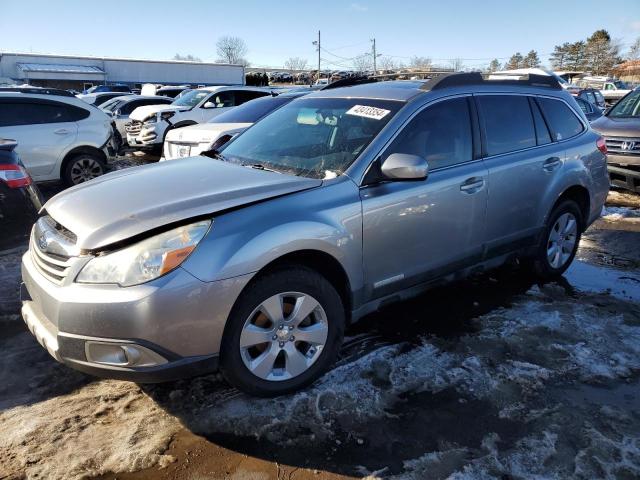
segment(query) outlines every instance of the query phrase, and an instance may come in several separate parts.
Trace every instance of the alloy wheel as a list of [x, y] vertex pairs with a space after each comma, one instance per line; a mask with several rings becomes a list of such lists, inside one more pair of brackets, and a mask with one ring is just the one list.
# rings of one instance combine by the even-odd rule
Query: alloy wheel
[[70, 170], [70, 174], [71, 180], [74, 185], [88, 181], [103, 174], [103, 169], [101, 164], [95, 159], [88, 157], [83, 157], [74, 162], [74, 163]]
[[550, 231], [547, 243], [547, 259], [551, 268], [558, 269], [564, 266], [570, 259], [576, 245], [578, 229], [578, 225], [576, 217], [571, 213], [568, 212], [561, 215], [556, 221]]
[[272, 296], [263, 301], [250, 315], [245, 322], [240, 337], [239, 347], [243, 362], [250, 372], [262, 379], [272, 381], [281, 381], [296, 377], [309, 369], [320, 356], [328, 338], [328, 323], [326, 313], [318, 301], [310, 295], [299, 292], [284, 292]]

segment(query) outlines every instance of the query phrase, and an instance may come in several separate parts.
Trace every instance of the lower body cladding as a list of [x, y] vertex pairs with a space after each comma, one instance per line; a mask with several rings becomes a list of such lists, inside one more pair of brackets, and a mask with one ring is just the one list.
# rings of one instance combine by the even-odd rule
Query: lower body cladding
[[22, 313], [26, 324], [42, 346], [58, 361], [78, 370], [98, 376], [128, 380], [144, 383], [167, 381], [217, 370], [220, 344], [227, 319], [235, 301], [251, 278], [251, 274], [213, 282], [202, 282], [180, 267], [165, 276], [146, 284], [123, 288], [113, 285], [87, 285], [72, 283], [58, 286], [41, 275], [27, 251], [22, 260], [23, 284], [21, 294], [23, 302]]

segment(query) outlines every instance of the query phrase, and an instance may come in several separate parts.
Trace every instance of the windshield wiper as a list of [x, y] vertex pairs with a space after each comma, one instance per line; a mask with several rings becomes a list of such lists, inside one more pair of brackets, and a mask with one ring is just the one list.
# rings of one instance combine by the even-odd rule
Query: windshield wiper
[[243, 166], [255, 169], [277, 173], [282, 173], [282, 172], [266, 167], [262, 164], [258, 163], [253, 163], [255, 164], [243, 164]]

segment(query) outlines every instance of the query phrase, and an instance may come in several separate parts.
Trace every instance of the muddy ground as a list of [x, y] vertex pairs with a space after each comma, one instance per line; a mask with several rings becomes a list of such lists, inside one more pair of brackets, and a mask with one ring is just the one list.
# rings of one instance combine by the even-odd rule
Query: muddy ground
[[92, 477], [107, 479], [328, 479], [352, 477], [420, 479], [518, 479], [522, 478], [631, 479], [640, 476], [640, 197], [613, 191], [602, 217], [584, 236], [576, 262], [561, 281], [538, 286], [511, 267], [435, 290], [418, 298], [373, 314], [349, 329], [339, 363], [306, 391], [276, 399], [254, 399], [238, 392], [215, 375], [161, 385], [141, 386], [126, 382], [98, 380], [73, 371], [53, 361], [27, 331], [18, 314], [19, 250], [0, 253], [0, 333], [0, 479], [74, 479]]

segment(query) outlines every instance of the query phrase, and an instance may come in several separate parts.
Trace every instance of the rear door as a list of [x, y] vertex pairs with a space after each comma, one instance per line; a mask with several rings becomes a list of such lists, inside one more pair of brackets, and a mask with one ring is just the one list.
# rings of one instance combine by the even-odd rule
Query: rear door
[[476, 94], [484, 141], [483, 147], [489, 178], [489, 193], [487, 217], [487, 256], [495, 256], [529, 244], [533, 244], [540, 225], [537, 216], [543, 195], [554, 176], [559, 174], [565, 158], [562, 147], [552, 142], [551, 134], [533, 97], [510, 94]]
[[376, 181], [361, 187], [363, 219], [363, 264], [368, 298], [375, 298], [430, 280], [475, 262], [479, 259], [482, 249], [487, 201], [487, 171], [479, 157], [479, 151], [474, 151], [474, 140], [477, 124], [473, 119], [471, 97], [463, 96], [439, 101], [426, 107], [406, 124], [372, 167], [377, 169], [391, 153], [404, 153], [420, 155], [428, 161], [431, 170], [426, 180], [408, 181]]
[[18, 143], [17, 151], [30, 174], [37, 180], [42, 177], [46, 177], [51, 174], [64, 153], [76, 140], [78, 128], [76, 121], [89, 116], [89, 111], [56, 101], [27, 98], [1, 98], [0, 103], [0, 138], [15, 139]]

